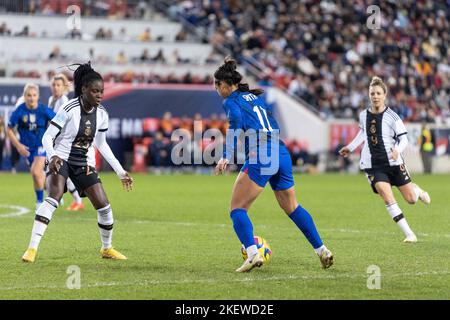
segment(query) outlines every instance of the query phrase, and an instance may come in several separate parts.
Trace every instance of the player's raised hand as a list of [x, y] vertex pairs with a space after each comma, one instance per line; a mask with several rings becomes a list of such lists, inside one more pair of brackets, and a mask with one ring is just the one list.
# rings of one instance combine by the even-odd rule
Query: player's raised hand
[[124, 188], [127, 192], [132, 190], [133, 184], [133, 178], [130, 176], [128, 172], [125, 172], [125, 174], [122, 178], [121, 176], [121, 181]]
[[215, 175], [223, 174], [224, 173], [229, 162], [229, 160], [227, 159], [221, 158], [215, 168], [214, 173], [215, 171]]
[[344, 147], [339, 150], [339, 154], [344, 157], [346, 157], [350, 154], [350, 150], [349, 148], [345, 146], [346, 147]]
[[62, 166], [63, 164], [63, 160], [57, 156], [56, 155], [52, 157], [49, 164], [49, 170], [51, 173], [52, 174], [57, 174]]
[[17, 149], [17, 150], [19, 153], [21, 155], [25, 157], [29, 157], [30, 154], [29, 149], [28, 147], [22, 144], [20, 144]]

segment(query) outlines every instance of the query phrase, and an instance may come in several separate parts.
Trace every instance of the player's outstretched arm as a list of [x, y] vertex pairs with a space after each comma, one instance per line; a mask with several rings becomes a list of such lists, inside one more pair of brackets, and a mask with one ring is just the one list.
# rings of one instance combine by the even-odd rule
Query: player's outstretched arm
[[351, 143], [344, 147], [339, 150], [339, 154], [342, 156], [346, 157], [358, 147], [359, 145], [365, 141], [364, 131], [361, 128], [358, 133], [352, 141]]
[[125, 171], [119, 161], [115, 157], [106, 140], [106, 132], [98, 132], [95, 138], [95, 144], [105, 160], [109, 163], [120, 179], [125, 190], [128, 191], [132, 190], [133, 183], [133, 179], [126, 170]]
[[9, 127], [7, 131], [7, 134], [9, 139], [15, 148], [16, 148], [20, 155], [25, 156], [23, 157], [28, 157], [30, 154], [28, 150], [28, 147], [22, 144], [17, 138], [13, 129]]

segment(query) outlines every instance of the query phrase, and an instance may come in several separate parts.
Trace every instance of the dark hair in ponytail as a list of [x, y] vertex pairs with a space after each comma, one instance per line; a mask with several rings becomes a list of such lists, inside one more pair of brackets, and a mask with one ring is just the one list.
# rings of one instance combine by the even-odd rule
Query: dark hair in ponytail
[[223, 81], [229, 85], [233, 85], [233, 84], [238, 86], [238, 90], [242, 92], [249, 92], [253, 94], [259, 95], [265, 92], [261, 89], [250, 89], [248, 83], [241, 83], [242, 76], [237, 70], [236, 72], [237, 66], [236, 61], [227, 56], [222, 65], [215, 71], [214, 76], [215, 80], [219, 81]]
[[94, 70], [91, 66], [90, 62], [83, 64], [75, 64], [70, 66], [78, 65], [78, 68], [74, 72], [73, 76], [74, 80], [74, 85], [75, 97], [81, 96], [82, 92], [82, 87], [87, 86], [91, 83], [95, 81], [103, 81], [102, 76]]

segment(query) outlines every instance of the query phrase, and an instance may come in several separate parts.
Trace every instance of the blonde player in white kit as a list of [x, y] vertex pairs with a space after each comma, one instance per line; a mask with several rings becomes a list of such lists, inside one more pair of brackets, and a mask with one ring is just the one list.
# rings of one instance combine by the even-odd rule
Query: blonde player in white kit
[[[69, 82], [67, 78], [64, 74], [56, 74], [51, 81], [51, 89], [52, 95], [49, 97], [48, 106], [57, 114], [61, 107], [69, 101], [67, 94], [70, 88]], [[73, 201], [70, 206], [65, 209], [71, 211], [79, 211], [84, 209], [84, 205], [82, 199], [79, 195], [77, 189], [69, 177], [67, 180], [67, 188], [73, 197]]]
[[401, 154], [406, 148], [408, 143], [406, 127], [398, 115], [391, 109], [385, 105], [385, 101], [387, 93], [387, 87], [379, 77], [373, 77], [369, 89], [369, 95], [372, 107], [361, 112], [359, 119], [360, 131], [350, 144], [342, 148], [339, 152], [342, 156], [346, 157], [364, 142], [361, 154], [360, 166], [365, 172], [374, 192], [379, 194], [385, 203], [387, 211], [403, 232], [405, 236], [404, 243], [417, 243], [417, 237], [409, 226], [393, 195], [392, 186], [397, 186], [404, 199], [410, 204], [415, 204], [419, 199], [427, 205], [431, 202], [430, 196], [416, 184], [412, 183]]
[[132, 190], [133, 180], [115, 157], [106, 141], [106, 132], [108, 128], [108, 113], [101, 103], [103, 97], [104, 85], [101, 75], [93, 70], [90, 63], [79, 65], [74, 74], [75, 98], [65, 104], [51, 121], [42, 139], [43, 145], [46, 151], [49, 162], [46, 182], [47, 186], [48, 196], [37, 210], [28, 248], [22, 257], [23, 262], [34, 262], [39, 244], [65, 191], [67, 178], [71, 178], [74, 184], [82, 197], [87, 196], [98, 213], [98, 224], [102, 245], [100, 252], [102, 258], [123, 260], [128, 258], [113, 248], [112, 241], [113, 225], [114, 221], [111, 207], [95, 168], [95, 158], [94, 143], [104, 158], [113, 168], [127, 191]]

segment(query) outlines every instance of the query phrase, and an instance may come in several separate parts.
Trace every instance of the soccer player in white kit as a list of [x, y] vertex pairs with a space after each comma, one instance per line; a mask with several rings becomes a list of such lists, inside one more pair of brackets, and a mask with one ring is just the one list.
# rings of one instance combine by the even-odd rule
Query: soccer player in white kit
[[339, 153], [345, 157], [355, 150], [360, 144], [365, 142], [361, 153], [360, 168], [364, 170], [374, 192], [379, 194], [385, 203], [387, 211], [403, 232], [405, 236], [404, 243], [417, 243], [417, 237], [409, 226], [393, 195], [392, 186], [397, 186], [404, 199], [410, 204], [415, 204], [419, 199], [427, 205], [431, 202], [430, 196], [416, 184], [411, 182], [411, 177], [406, 168], [402, 155], [408, 143], [406, 127], [398, 115], [384, 103], [387, 95], [387, 87], [379, 77], [373, 77], [369, 87], [370, 107], [360, 113], [359, 120], [360, 130], [351, 143], [341, 149]]
[[104, 90], [104, 84], [101, 75], [91, 68], [90, 63], [80, 65], [74, 72], [75, 98], [65, 104], [51, 121], [42, 139], [43, 146], [46, 150], [49, 161], [47, 176], [47, 186], [48, 196], [37, 210], [28, 248], [22, 257], [23, 262], [34, 262], [39, 244], [55, 211], [59, 204], [65, 190], [67, 178], [71, 178], [77, 189], [82, 197], [87, 196], [98, 213], [98, 224], [102, 245], [100, 252], [102, 258], [123, 260], [127, 258], [112, 247], [112, 234], [114, 221], [111, 207], [95, 168], [95, 160], [94, 143], [102, 155], [115, 171], [127, 191], [132, 189], [133, 180], [115, 157], [106, 141], [106, 132], [108, 128], [108, 113], [101, 104]]
[[[51, 81], [51, 90], [52, 94], [49, 98], [48, 102], [48, 106], [57, 114], [61, 107], [69, 101], [67, 94], [69, 91], [70, 86], [67, 78], [63, 73], [54, 75]], [[72, 211], [78, 211], [84, 209], [84, 205], [82, 199], [79, 195], [77, 189], [69, 177], [67, 180], [67, 189], [71, 194], [73, 198], [73, 203], [65, 210]]]

